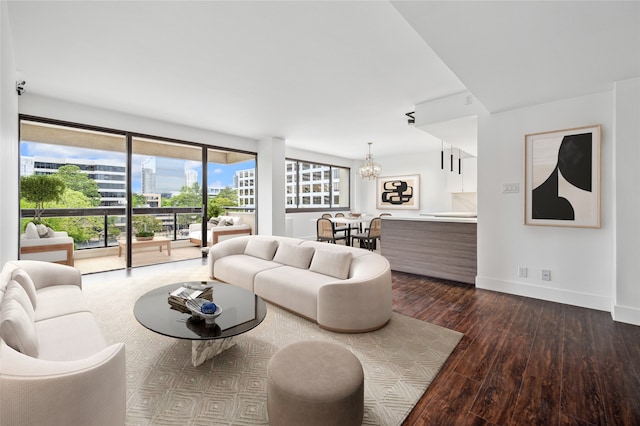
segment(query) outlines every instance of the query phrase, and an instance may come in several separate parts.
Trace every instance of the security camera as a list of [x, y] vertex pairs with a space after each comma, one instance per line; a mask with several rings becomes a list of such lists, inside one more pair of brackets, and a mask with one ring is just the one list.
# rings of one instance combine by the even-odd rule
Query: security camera
[[18, 95], [22, 95], [25, 89], [24, 86], [27, 83], [24, 81], [19, 81], [17, 82], [16, 83], [16, 90]]
[[408, 117], [408, 121], [407, 119], [409, 125], [414, 125], [415, 123], [415, 111], [404, 114]]

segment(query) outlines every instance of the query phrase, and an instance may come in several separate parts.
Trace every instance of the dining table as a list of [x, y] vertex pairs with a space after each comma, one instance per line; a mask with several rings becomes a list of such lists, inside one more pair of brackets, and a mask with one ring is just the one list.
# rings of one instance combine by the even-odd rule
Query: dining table
[[346, 224], [346, 235], [347, 239], [346, 241], [347, 245], [351, 245], [351, 225], [357, 224], [360, 232], [362, 232], [362, 223], [366, 224], [370, 222], [373, 217], [362, 215], [357, 217], [353, 216], [328, 217], [328, 219], [332, 222], [336, 224]]

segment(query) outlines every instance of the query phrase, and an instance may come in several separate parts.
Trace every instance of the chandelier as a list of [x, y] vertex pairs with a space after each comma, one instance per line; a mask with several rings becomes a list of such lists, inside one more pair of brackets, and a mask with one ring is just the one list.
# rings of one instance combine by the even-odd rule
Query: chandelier
[[359, 174], [362, 179], [366, 178], [371, 180], [379, 176], [382, 170], [380, 165], [376, 163], [373, 159], [371, 152], [371, 148], [372, 142], [368, 142], [369, 148], [369, 152], [365, 159], [364, 163], [360, 167], [358, 171]]

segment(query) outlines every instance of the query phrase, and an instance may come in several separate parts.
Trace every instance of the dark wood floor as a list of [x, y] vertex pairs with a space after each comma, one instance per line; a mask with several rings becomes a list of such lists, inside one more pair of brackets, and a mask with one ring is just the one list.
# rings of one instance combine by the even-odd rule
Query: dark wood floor
[[464, 333], [463, 338], [424, 395], [406, 420], [405, 425], [640, 425], [640, 327], [612, 321], [610, 313], [478, 289], [468, 285], [393, 272], [394, 311]]

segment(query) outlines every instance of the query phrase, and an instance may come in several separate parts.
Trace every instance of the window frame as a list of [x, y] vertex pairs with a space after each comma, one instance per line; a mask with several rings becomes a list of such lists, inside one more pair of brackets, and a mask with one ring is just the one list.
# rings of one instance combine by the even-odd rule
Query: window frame
[[[351, 168], [334, 164], [317, 162], [296, 158], [285, 157], [285, 179], [284, 184], [285, 198], [289, 195], [287, 189], [290, 183], [287, 179], [289, 171], [286, 164], [294, 163], [295, 180], [293, 185], [294, 189], [294, 193], [297, 203], [294, 208], [285, 202], [285, 213], [300, 213], [333, 211], [337, 212], [344, 211], [350, 211], [351, 207]], [[302, 181], [300, 179], [301, 163], [317, 166], [327, 167], [330, 169], [319, 172], [323, 174], [328, 173], [330, 181], [319, 184], [328, 186], [329, 192], [327, 196], [329, 199], [329, 206], [319, 207], [304, 207], [303, 197], [313, 197], [322, 195], [313, 195], [313, 192], [303, 192], [303, 186], [313, 187], [314, 183], [314, 179]], [[334, 180], [334, 170], [338, 169], [346, 170], [348, 178], [348, 206], [343, 206], [335, 207], [333, 202], [334, 196], [334, 186], [336, 182]], [[310, 170], [308, 167], [303, 170]]]

